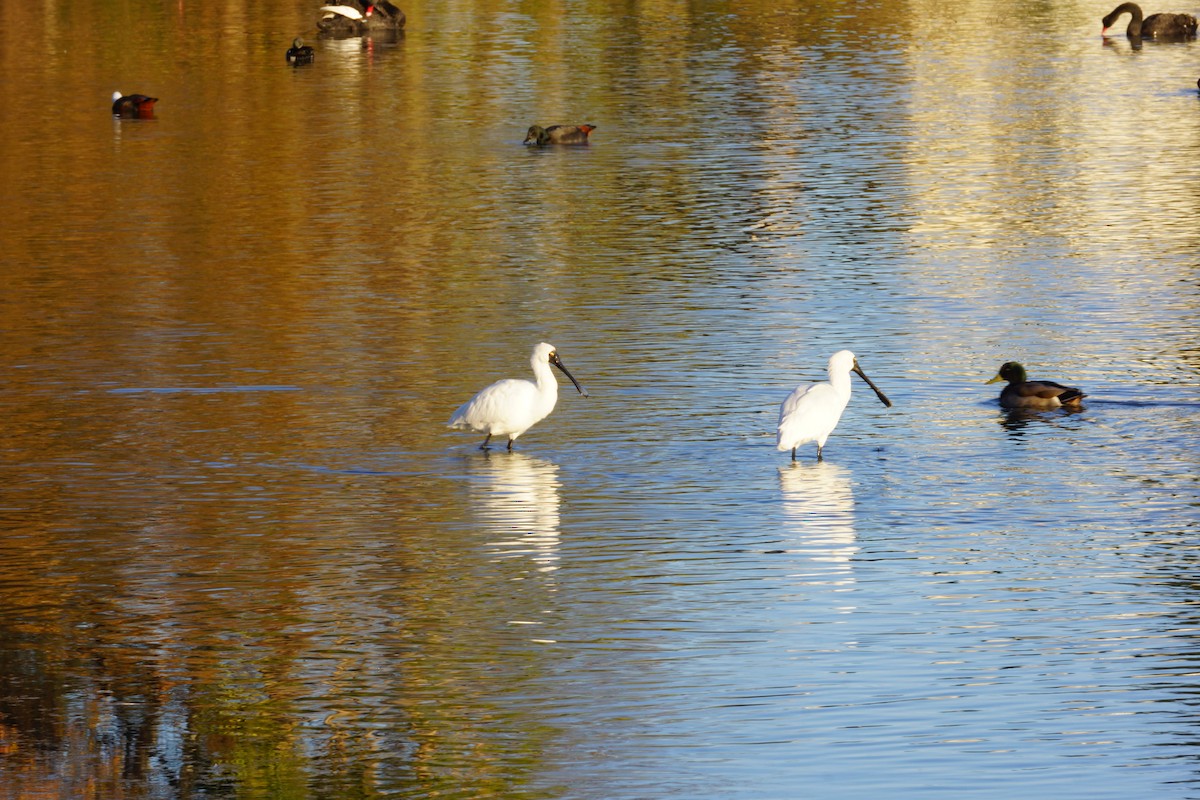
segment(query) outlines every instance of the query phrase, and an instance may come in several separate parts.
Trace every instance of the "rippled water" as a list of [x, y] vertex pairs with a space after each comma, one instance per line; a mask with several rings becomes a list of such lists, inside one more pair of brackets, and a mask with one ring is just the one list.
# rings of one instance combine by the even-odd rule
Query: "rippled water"
[[[852, 6], [648, 3], [628, 8], [480, 3], [405, 6], [410, 28], [397, 42], [315, 39], [315, 5], [289, 3], [255, 19], [219, 7], [103, 5], [3, 9], [0, 94], [9, 110], [43, 97], [37, 112], [0, 117], [4, 261], [0, 311], [0, 797], [459, 797], [463, 798], [1200, 797], [1195, 724], [1200, 201], [1196, 45], [1099, 39], [1101, 9], [1075, 4], [919, 6], [882, 2]], [[562, 388], [557, 410], [505, 452], [442, 424], [470, 394], [498, 377], [528, 377], [531, 348], [550, 340], [591, 397]], [[820, 463], [808, 445], [794, 464], [773, 448], [778, 404], [798, 382], [821, 379], [829, 354], [847, 346], [895, 404], [884, 409], [861, 382]], [[1090, 394], [1083, 412], [1004, 415], [985, 381], [1009, 358]], [[529, 150], [519, 144], [529, 123], [596, 123], [591, 147]], [[112, 121], [105, 110], [113, 88], [161, 96], [155, 119]], [[287, 68], [282, 53], [298, 32], [318, 49], [313, 67]]]

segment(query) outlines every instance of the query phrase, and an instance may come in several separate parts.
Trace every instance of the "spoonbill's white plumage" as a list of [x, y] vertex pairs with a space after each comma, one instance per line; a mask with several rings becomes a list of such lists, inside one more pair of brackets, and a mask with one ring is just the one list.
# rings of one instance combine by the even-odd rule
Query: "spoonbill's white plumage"
[[515, 440], [532, 426], [549, 415], [555, 406], [558, 394], [558, 385], [550, 366], [554, 365], [570, 379], [582, 396], [587, 397], [587, 392], [564, 366], [553, 346], [547, 343], [540, 343], [534, 349], [530, 361], [536, 380], [506, 379], [498, 381], [483, 389], [454, 413], [447, 424], [453, 428], [467, 428], [488, 434], [480, 448], [486, 450], [492, 435], [504, 435], [508, 437], [507, 449], [511, 451]]
[[794, 461], [797, 446], [813, 441], [817, 442], [817, 458], [822, 461], [822, 452], [825, 442], [838, 423], [851, 395], [850, 371], [855, 372], [871, 387], [884, 405], [890, 407], [892, 403], [873, 383], [860, 368], [854, 354], [848, 350], [840, 350], [831, 357], [828, 364], [829, 381], [802, 385], [796, 388], [781, 405], [776, 448], [780, 451], [791, 451]]

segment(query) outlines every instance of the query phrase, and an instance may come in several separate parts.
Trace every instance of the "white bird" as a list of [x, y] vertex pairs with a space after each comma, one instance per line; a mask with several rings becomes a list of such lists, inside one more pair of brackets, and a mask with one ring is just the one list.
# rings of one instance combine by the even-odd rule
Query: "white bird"
[[827, 439], [837, 425], [851, 395], [850, 371], [855, 372], [872, 388], [885, 406], [890, 407], [891, 402], [862, 371], [854, 354], [848, 350], [840, 350], [831, 357], [828, 364], [829, 381], [802, 385], [796, 388], [781, 405], [776, 448], [780, 451], [791, 450], [793, 462], [798, 445], [816, 441], [818, 461], [822, 460], [822, 449]]
[[493, 435], [508, 435], [507, 450], [512, 451], [514, 441], [528, 429], [551, 413], [557, 401], [558, 386], [550, 365], [557, 367], [570, 379], [582, 396], [587, 397], [588, 393], [564, 366], [551, 343], [540, 343], [534, 348], [530, 362], [537, 382], [515, 379], [500, 380], [483, 389], [454, 413], [447, 424], [452, 428], [467, 428], [488, 434], [480, 449], [489, 450], [488, 443]]

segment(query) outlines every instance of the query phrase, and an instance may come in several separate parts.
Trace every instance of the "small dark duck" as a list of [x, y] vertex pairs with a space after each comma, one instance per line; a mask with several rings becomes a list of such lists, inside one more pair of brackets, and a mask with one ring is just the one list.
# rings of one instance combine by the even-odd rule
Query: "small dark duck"
[[544, 128], [534, 124], [528, 130], [523, 143], [543, 146], [549, 144], [588, 144], [588, 135], [597, 127], [593, 125], [554, 125]]
[[315, 55], [314, 49], [311, 46], [303, 45], [301, 38], [298, 37], [293, 40], [292, 47], [288, 49], [286, 54], [287, 62], [294, 66], [300, 66], [314, 63]]
[[153, 108], [158, 99], [141, 94], [122, 95], [120, 91], [114, 91], [112, 98], [112, 113], [123, 118], [141, 117], [148, 118], [153, 116]]
[[1008, 385], [1002, 390], [1000, 397], [1001, 406], [1008, 409], [1052, 410], [1062, 407], [1080, 409], [1082, 399], [1087, 396], [1080, 389], [1066, 386], [1050, 381], [1028, 381], [1024, 366], [1017, 362], [1007, 362], [1001, 366], [997, 375], [986, 383], [1006, 381]]

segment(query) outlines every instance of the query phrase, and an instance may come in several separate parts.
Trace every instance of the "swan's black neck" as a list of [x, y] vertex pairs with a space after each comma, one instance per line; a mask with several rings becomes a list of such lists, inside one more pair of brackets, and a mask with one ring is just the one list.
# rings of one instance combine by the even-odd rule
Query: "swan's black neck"
[[1143, 13], [1139, 5], [1132, 2], [1125, 2], [1117, 7], [1101, 20], [1105, 29], [1111, 26], [1122, 14], [1128, 13], [1132, 16], [1126, 31], [1128, 37], [1140, 37], [1143, 18]]

